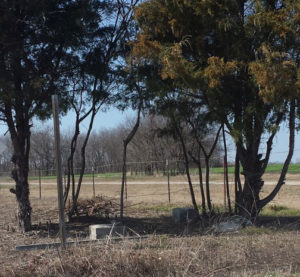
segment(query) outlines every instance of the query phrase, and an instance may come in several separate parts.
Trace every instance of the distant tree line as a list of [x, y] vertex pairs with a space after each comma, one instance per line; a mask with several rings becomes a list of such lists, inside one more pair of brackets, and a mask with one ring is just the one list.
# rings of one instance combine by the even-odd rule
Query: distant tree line
[[[128, 160], [129, 168], [133, 170], [130, 164], [135, 163], [134, 169], [151, 174], [156, 171], [160, 171], [164, 169], [166, 160], [173, 161], [177, 161], [177, 163], [172, 165], [176, 172], [184, 172], [182, 162], [184, 159], [181, 146], [177, 139], [163, 131], [168, 123], [167, 119], [160, 116], [155, 116], [151, 115], [142, 119], [141, 124], [136, 134], [128, 147]], [[122, 155], [122, 141], [127, 131], [132, 127], [133, 119], [114, 128], [97, 131], [92, 132], [86, 148], [86, 168], [89, 173], [93, 166], [98, 172], [106, 172], [121, 171]], [[53, 129], [49, 126], [33, 131], [31, 137], [30, 164], [30, 174], [38, 174], [38, 170], [41, 170], [43, 175], [50, 175], [55, 174], [55, 163], [54, 140]], [[11, 141], [8, 137], [2, 136], [0, 140], [1, 147], [0, 152], [0, 171], [9, 173], [13, 165], [11, 161], [12, 153]], [[61, 136], [61, 150], [63, 167], [66, 169], [68, 156], [70, 151], [70, 143], [72, 138], [69, 131], [63, 130]], [[214, 166], [222, 166], [223, 149], [220, 140], [216, 149], [212, 158]], [[80, 152], [77, 148], [74, 155], [74, 169], [80, 169]], [[188, 144], [188, 148], [193, 152], [197, 152], [196, 142], [191, 138]], [[208, 135], [205, 140], [205, 147], [208, 148], [212, 143], [212, 135]], [[78, 141], [79, 146], [82, 145], [85, 134], [79, 134]]]

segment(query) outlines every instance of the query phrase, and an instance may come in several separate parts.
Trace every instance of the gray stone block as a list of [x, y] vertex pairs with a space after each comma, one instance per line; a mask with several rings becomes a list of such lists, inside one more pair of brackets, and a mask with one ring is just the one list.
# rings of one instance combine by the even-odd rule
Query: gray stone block
[[187, 207], [183, 207], [185, 208], [174, 208], [172, 211], [172, 217], [175, 223], [186, 223], [196, 218], [197, 216], [197, 212], [193, 208]]
[[104, 238], [108, 236], [114, 236], [112, 237], [119, 236], [124, 236], [125, 234], [126, 227], [123, 225], [113, 223], [115, 224], [103, 224], [91, 225], [89, 226], [90, 234], [90, 238], [91, 240], [100, 239]]

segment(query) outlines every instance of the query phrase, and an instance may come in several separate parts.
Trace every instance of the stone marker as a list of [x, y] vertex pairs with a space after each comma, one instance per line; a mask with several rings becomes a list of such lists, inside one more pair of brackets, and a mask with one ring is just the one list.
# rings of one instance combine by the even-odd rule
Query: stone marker
[[172, 211], [172, 216], [175, 223], [186, 223], [196, 218], [197, 217], [197, 213], [193, 208], [187, 207], [183, 207], [185, 208], [174, 208]]
[[125, 234], [126, 227], [123, 225], [116, 223], [112, 223], [114, 224], [103, 224], [91, 225], [89, 226], [90, 234], [90, 240], [101, 239], [106, 237], [109, 236], [115, 237], [116, 236], [124, 236]]

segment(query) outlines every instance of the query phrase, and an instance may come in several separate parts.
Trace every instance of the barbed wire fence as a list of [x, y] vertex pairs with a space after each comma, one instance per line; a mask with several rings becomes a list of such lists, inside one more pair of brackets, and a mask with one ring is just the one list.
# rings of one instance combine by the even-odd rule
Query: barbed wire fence
[[[182, 175], [184, 180], [187, 181], [185, 177], [185, 162], [182, 160], [164, 160], [158, 161], [152, 160], [154, 161], [132, 161], [127, 162], [127, 176], [134, 176], [139, 177], [150, 176], [161, 176], [166, 184], [167, 184], [165, 193], [159, 193], [159, 195], [167, 195], [169, 203], [171, 202], [170, 180], [172, 176]], [[104, 179], [108, 180], [113, 177], [116, 181], [121, 178], [122, 165], [121, 161], [116, 163], [107, 163], [99, 165], [90, 166], [85, 169], [84, 182], [92, 183], [92, 194], [94, 198], [96, 194], [95, 185], [101, 184]], [[39, 198], [42, 199], [42, 188], [43, 184], [50, 184], [49, 180], [55, 179], [56, 173], [55, 169], [51, 168], [49, 169], [35, 168], [30, 170], [29, 175], [29, 183], [39, 184]], [[215, 158], [210, 160], [210, 167], [212, 172], [223, 173], [223, 164], [220, 164], [220, 158]], [[3, 184], [8, 184], [13, 185], [13, 181], [11, 178], [11, 171], [0, 171], [0, 186]], [[198, 176], [198, 170], [196, 164], [190, 163], [191, 175]], [[130, 198], [134, 198], [148, 196], [157, 196], [158, 192], [150, 194], [130, 195]], [[81, 168], [74, 168], [74, 175], [79, 175]], [[292, 173], [300, 173], [299, 167]], [[282, 151], [274, 153], [281, 154], [287, 153]], [[185, 190], [188, 191], [188, 188], [184, 189], [180, 189], [181, 193]], [[66, 168], [63, 168], [65, 175], [67, 171]], [[295, 152], [300, 152], [300, 149], [296, 149]], [[67, 181], [64, 175], [64, 183]], [[204, 166], [204, 159], [201, 165]], [[220, 170], [214, 171], [217, 167]], [[175, 193], [173, 190], [171, 194]], [[127, 199], [127, 192], [126, 197]]]
[[[166, 175], [166, 160], [155, 161], [155, 160], [149, 161], [132, 161], [127, 162], [127, 174], [132, 175], [153, 175], [158, 174]], [[85, 174], [100, 174], [121, 173], [122, 169], [122, 162], [112, 162], [110, 163], [102, 163], [104, 164], [90, 166], [85, 168]], [[171, 175], [177, 175], [185, 173], [185, 160], [168, 160], [168, 168]], [[56, 176], [56, 168], [50, 168], [47, 169], [43, 168], [31, 168], [29, 171], [29, 177], [37, 177], [41, 175], [41, 177], [50, 176]], [[212, 158], [210, 161], [210, 168], [219, 168], [224, 167], [220, 158]], [[10, 177], [11, 173], [12, 167], [7, 170], [3, 171], [0, 170], [0, 177]], [[81, 174], [80, 173], [81, 168], [79, 167], [73, 169], [75, 175]], [[191, 169], [198, 167], [192, 162], [190, 162]], [[274, 154], [283, 154], [288, 152], [286, 151], [279, 152], [274, 152]], [[202, 168], [204, 168], [204, 158], [202, 158]], [[66, 167], [63, 167], [63, 170], [66, 174], [67, 170]], [[229, 166], [233, 165], [233, 162], [228, 161]], [[296, 163], [299, 163], [300, 159], [296, 159]], [[300, 152], [300, 149], [296, 149], [295, 152]], [[192, 169], [191, 173], [197, 174]]]
[[[141, 161], [127, 162], [127, 174], [134, 176], [134, 175], [139, 176], [147, 175], [145, 176], [160, 175], [166, 175], [167, 166], [170, 173], [170, 175], [177, 175], [185, 173], [185, 160], [168, 160], [168, 165], [166, 165], [166, 160], [156, 161], [152, 161]], [[120, 161], [115, 163], [104, 163], [100, 165], [89, 166], [85, 168], [85, 175], [100, 174], [109, 174], [115, 174], [117, 177], [117, 173], [121, 173], [123, 164]], [[42, 169], [44, 168], [33, 168], [29, 170], [29, 177], [45, 177], [56, 176], [56, 169], [54, 168]], [[220, 159], [212, 159], [210, 163], [210, 168], [221, 167]], [[5, 171], [0, 171], [0, 177], [10, 177], [12, 168]], [[79, 175], [82, 168], [78, 167], [73, 169], [74, 175]], [[66, 175], [67, 168], [63, 166], [63, 170]], [[195, 168], [197, 166], [191, 163], [191, 168]], [[203, 160], [203, 166], [204, 164], [204, 158]]]

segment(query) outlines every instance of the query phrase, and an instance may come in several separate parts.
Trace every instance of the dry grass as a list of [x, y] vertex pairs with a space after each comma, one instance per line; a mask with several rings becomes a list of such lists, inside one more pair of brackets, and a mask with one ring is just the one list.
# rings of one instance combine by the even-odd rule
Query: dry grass
[[117, 243], [106, 242], [98, 245], [79, 247], [72, 247], [65, 251], [52, 250], [38, 251], [23, 253], [22, 262], [18, 261], [18, 266], [4, 264], [2, 268], [2, 276], [122, 276], [231, 276], [253, 276], [257, 274], [264, 276], [290, 276], [300, 271], [300, 250], [299, 237], [295, 232], [287, 234], [280, 234], [253, 236], [246, 235], [226, 236], [203, 236], [179, 238], [170, 238], [166, 236], [154, 236], [142, 241], [124, 241]]
[[[300, 247], [299, 224], [290, 231], [284, 230], [288, 228], [253, 227], [234, 234], [215, 236], [195, 225], [189, 236], [184, 235], [188, 226], [178, 226], [173, 224], [169, 216], [171, 207], [190, 205], [191, 202], [187, 185], [172, 183], [172, 181], [185, 181], [183, 177], [171, 178], [171, 205], [167, 203], [167, 185], [138, 183], [128, 186], [128, 207], [126, 211], [128, 225], [141, 234], [145, 233], [152, 234], [148, 239], [131, 241], [125, 240], [118, 242], [109, 241], [91, 245], [85, 245], [69, 248], [65, 251], [54, 249], [26, 252], [19, 252], [15, 250], [15, 245], [42, 243], [58, 241], [57, 230], [57, 206], [56, 185], [43, 183], [42, 200], [38, 199], [38, 187], [33, 183], [31, 187], [31, 201], [33, 209], [32, 220], [36, 229], [26, 234], [17, 233], [15, 217], [16, 206], [14, 196], [9, 192], [7, 187], [0, 189], [0, 261], [0, 276], [164, 276], [300, 276]], [[285, 186], [270, 206], [271, 211], [280, 211], [285, 207], [296, 209], [300, 209], [300, 186]], [[104, 180], [97, 180], [96, 189], [97, 194], [118, 198], [120, 184], [104, 184]], [[89, 223], [76, 223], [68, 224], [68, 239], [79, 239], [87, 235], [87, 228]], [[223, 203], [223, 190], [222, 185], [214, 185], [212, 180], [212, 196], [214, 205], [219, 205]], [[82, 189], [81, 198], [90, 198], [92, 194], [92, 187], [87, 179]], [[263, 194], [270, 192], [273, 186], [267, 185], [264, 190]], [[143, 180], [164, 180], [162, 177]], [[194, 186], [199, 200], [198, 186]], [[170, 234], [181, 234], [181, 236], [170, 236]], [[294, 181], [300, 176], [293, 175]], [[214, 180], [218, 181], [216, 176]]]
[[[136, 204], [141, 203], [151, 205], [159, 205], [168, 201], [167, 178], [162, 176], [152, 177], [143, 176], [138, 179], [130, 180], [136, 182], [132, 185], [128, 184], [128, 200], [132, 203]], [[191, 205], [191, 200], [188, 186], [186, 183], [187, 180], [185, 176], [178, 176], [170, 178], [171, 196], [171, 203], [177, 205]], [[300, 209], [300, 185], [291, 186], [285, 185], [281, 190], [271, 204], [281, 205], [296, 209]], [[119, 198], [120, 192], [120, 179], [110, 179], [96, 178], [96, 194], [103, 195], [110, 197]], [[223, 204], [224, 193], [222, 182], [222, 175], [218, 174], [213, 174], [211, 180], [211, 185], [212, 203], [218, 206]], [[56, 197], [57, 193], [55, 182], [55, 180], [43, 180], [42, 189], [42, 195], [51, 196]], [[91, 178], [86, 178], [83, 180], [84, 184], [81, 190], [81, 198], [89, 198], [93, 196], [92, 182]], [[298, 181], [300, 183], [300, 174], [288, 174], [286, 183]], [[266, 174], [263, 179], [267, 182], [272, 181], [274, 184], [278, 178], [278, 174]], [[37, 181], [33, 181], [31, 188], [31, 193], [33, 197], [38, 197], [38, 192]], [[197, 176], [193, 176], [193, 180], [195, 183], [194, 187], [197, 199], [200, 199], [200, 192], [199, 185], [196, 184], [197, 180]], [[270, 185], [265, 185], [262, 193], [262, 197], [267, 195], [273, 189], [274, 185]], [[231, 184], [231, 194], [233, 198], [234, 188]], [[230, 181], [233, 181], [233, 176], [230, 176]], [[164, 182], [164, 184], [159, 183], [155, 184], [155, 182]], [[148, 185], [147, 181], [152, 183]]]

